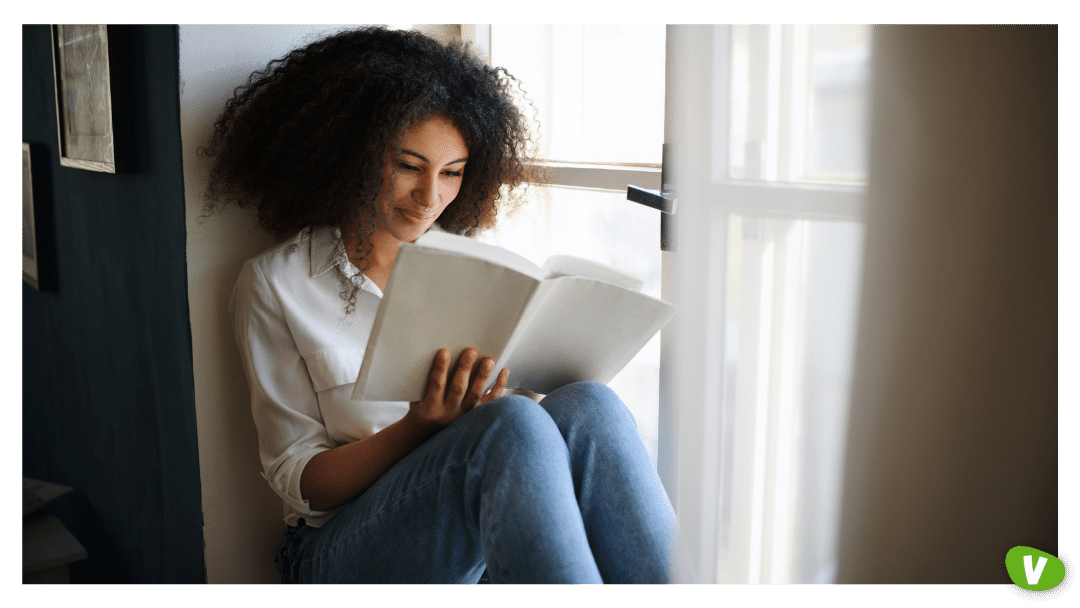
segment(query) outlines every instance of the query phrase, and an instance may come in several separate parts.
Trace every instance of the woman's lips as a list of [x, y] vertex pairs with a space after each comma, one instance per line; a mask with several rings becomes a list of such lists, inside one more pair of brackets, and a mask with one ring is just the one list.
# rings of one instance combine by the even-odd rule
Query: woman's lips
[[428, 215], [429, 214], [420, 213], [404, 208], [397, 208], [398, 212], [407, 220], [413, 223], [420, 223], [429, 221], [434, 219], [434, 214]]

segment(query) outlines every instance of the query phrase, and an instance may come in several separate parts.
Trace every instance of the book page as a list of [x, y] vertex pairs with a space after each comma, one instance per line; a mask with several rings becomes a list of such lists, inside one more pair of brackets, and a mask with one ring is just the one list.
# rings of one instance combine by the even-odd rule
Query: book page
[[430, 231], [421, 236], [412, 246], [438, 249], [448, 252], [452, 252], [493, 262], [539, 280], [546, 277], [547, 273], [525, 257], [503, 248], [467, 237], [444, 232]]
[[462, 350], [468, 347], [476, 348], [481, 355], [499, 359], [516, 326], [517, 322], [539, 282], [531, 276], [490, 262], [456, 253], [411, 245], [402, 245], [376, 318], [353, 395], [354, 399], [378, 401], [419, 401], [423, 396], [435, 354], [442, 346], [450, 349], [455, 361]]
[[576, 276], [591, 277], [639, 292], [644, 284], [643, 280], [620, 269], [587, 259], [569, 255], [552, 255], [545, 264], [544, 268], [549, 278], [564, 276]]
[[584, 380], [608, 383], [674, 315], [675, 305], [609, 283], [580, 277], [561, 277], [545, 281], [537, 291], [527, 327], [517, 336], [505, 366], [510, 369], [509, 388], [517, 388], [545, 394], [567, 383]]

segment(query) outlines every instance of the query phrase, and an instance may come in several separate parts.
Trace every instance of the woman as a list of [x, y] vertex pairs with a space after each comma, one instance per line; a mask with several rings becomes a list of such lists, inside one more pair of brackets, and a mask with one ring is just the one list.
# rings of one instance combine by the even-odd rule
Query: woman
[[[276, 559], [285, 582], [477, 582], [486, 569], [492, 582], [666, 582], [675, 518], [627, 409], [607, 387], [591, 383], [566, 385], [538, 401], [516, 394], [502, 396], [508, 373], [473, 349], [435, 354], [424, 398], [414, 403], [358, 402], [350, 398], [374, 318], [400, 243], [411, 242], [432, 227], [468, 235], [491, 226], [510, 201], [504, 196], [529, 178], [522, 163], [530, 143], [524, 120], [511, 101], [512, 77], [482, 64], [460, 45], [445, 47], [417, 33], [368, 28], [338, 34], [292, 52], [251, 77], [228, 103], [206, 153], [214, 158], [208, 194], [210, 208], [224, 204], [254, 207], [260, 226], [285, 241], [245, 263], [232, 297], [234, 327], [250, 388], [265, 477], [284, 502], [287, 531]], [[481, 393], [493, 373], [497, 378], [490, 392]], [[442, 295], [432, 293], [430, 306], [439, 306]]]

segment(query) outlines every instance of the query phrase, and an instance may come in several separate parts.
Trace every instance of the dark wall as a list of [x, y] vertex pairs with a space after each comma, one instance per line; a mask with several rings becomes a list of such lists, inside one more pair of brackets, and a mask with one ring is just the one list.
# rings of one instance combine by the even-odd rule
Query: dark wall
[[114, 30], [128, 44], [123, 59], [129, 84], [132, 172], [114, 175], [60, 166], [49, 26], [23, 25], [23, 141], [35, 146], [36, 201], [53, 254], [53, 290], [39, 292], [23, 284], [23, 475], [75, 487], [78, 495], [57, 506], [60, 516], [87, 548], [90, 558], [72, 569], [73, 582], [204, 583], [201, 503], [186, 272], [185, 222], [178, 80], [178, 32], [176, 26], [126, 26]]

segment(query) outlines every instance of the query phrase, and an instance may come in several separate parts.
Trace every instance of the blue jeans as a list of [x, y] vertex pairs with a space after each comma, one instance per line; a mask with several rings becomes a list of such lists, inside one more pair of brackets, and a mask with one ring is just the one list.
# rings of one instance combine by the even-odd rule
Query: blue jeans
[[558, 388], [538, 404], [523, 396], [506, 396], [474, 408], [416, 449], [319, 529], [303, 525], [289, 529], [277, 557], [285, 582], [314, 583], [476, 583], [486, 569], [491, 583], [668, 583], [676, 525], [673, 511], [640, 438], [633, 417], [611, 389], [597, 383], [577, 383]]

